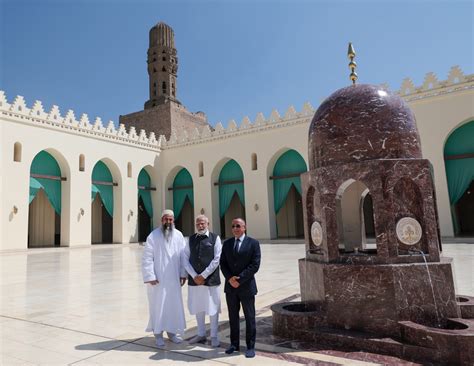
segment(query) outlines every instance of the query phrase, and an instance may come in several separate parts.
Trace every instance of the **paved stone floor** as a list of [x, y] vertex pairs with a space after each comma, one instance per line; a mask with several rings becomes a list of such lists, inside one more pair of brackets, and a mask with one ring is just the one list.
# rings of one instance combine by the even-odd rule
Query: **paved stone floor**
[[[0, 254], [0, 290], [1, 299], [0, 322], [1, 333], [0, 354], [1, 365], [106, 365], [178, 364], [189, 362], [211, 365], [223, 364], [254, 365], [302, 364], [325, 365], [338, 365], [413, 364], [399, 359], [359, 352], [340, 352], [329, 350], [310, 352], [300, 351], [287, 342], [284, 347], [266, 341], [257, 334], [257, 355], [255, 359], [247, 359], [241, 354], [226, 356], [223, 348], [214, 349], [207, 345], [191, 346], [186, 343], [178, 346], [167, 342], [164, 349], [156, 349], [153, 336], [144, 332], [148, 315], [145, 287], [141, 281], [140, 262], [143, 247], [136, 244], [124, 245], [101, 245], [85, 248], [52, 248]], [[259, 293], [256, 299], [258, 321], [269, 321], [271, 314], [268, 306], [283, 299], [299, 299], [299, 286], [297, 259], [304, 256], [304, 244], [262, 244], [262, 265], [257, 277]], [[458, 294], [474, 295], [474, 244], [444, 244], [444, 255], [454, 258], [454, 270]], [[227, 309], [223, 300], [219, 334], [224, 347], [228, 342]], [[196, 333], [195, 319], [186, 312], [188, 330], [184, 336], [188, 339]], [[184, 286], [183, 295], [186, 304], [187, 290]]]

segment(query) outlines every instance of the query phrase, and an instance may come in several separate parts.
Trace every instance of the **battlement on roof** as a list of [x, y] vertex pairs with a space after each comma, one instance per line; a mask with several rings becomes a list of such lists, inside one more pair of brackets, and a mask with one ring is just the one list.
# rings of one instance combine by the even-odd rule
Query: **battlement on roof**
[[[30, 109], [22, 96], [16, 96], [12, 103], [8, 102], [5, 92], [0, 91], [0, 115], [13, 119], [19, 122], [42, 126], [60, 131], [68, 130], [79, 135], [92, 137], [119, 143], [133, 145], [139, 148], [158, 150], [162, 148], [172, 148], [191, 144], [204, 143], [212, 140], [227, 138], [244, 134], [255, 133], [267, 129], [288, 127], [297, 124], [308, 123], [315, 112], [315, 108], [307, 101], [299, 112], [291, 105], [282, 116], [275, 108], [267, 119], [262, 112], [257, 114], [253, 122], [246, 115], [238, 125], [234, 119], [230, 120], [225, 128], [221, 122], [217, 122], [214, 128], [207, 125], [200, 129], [196, 128], [190, 132], [184, 130], [178, 134], [174, 131], [168, 140], [162, 135], [157, 139], [154, 132], [147, 133], [143, 128], [138, 134], [133, 125], [127, 129], [123, 123], [116, 129], [114, 122], [110, 121], [105, 125], [99, 116], [91, 123], [87, 114], [82, 114], [80, 118], [76, 118], [74, 111], [68, 110], [63, 117], [58, 106], [53, 105], [49, 112], [45, 112], [41, 102], [36, 100]], [[396, 93], [409, 102], [474, 88], [474, 74], [465, 75], [458, 66], [453, 66], [450, 71], [446, 80], [440, 81], [433, 72], [427, 73], [422, 84], [417, 87], [409, 77], [403, 80], [400, 89]], [[387, 85], [382, 86], [389, 89]]]

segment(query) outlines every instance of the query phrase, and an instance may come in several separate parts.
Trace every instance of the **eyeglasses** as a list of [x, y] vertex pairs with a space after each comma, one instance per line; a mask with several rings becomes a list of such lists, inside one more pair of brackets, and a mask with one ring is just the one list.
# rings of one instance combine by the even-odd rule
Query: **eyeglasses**
[[239, 224], [234, 224], [236, 225], [232, 225], [232, 228], [241, 228], [241, 225]]

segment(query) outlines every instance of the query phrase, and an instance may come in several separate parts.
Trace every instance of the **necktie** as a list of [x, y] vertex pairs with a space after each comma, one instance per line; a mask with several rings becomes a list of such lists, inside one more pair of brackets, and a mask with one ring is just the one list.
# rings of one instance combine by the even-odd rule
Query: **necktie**
[[234, 245], [234, 255], [237, 255], [239, 250], [239, 247], [240, 239], [236, 239]]

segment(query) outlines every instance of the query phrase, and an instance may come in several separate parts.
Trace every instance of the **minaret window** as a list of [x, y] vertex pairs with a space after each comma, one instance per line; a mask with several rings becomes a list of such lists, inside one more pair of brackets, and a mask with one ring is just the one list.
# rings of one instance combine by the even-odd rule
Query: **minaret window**
[[166, 69], [163, 65], [162, 72], [166, 72]]
[[166, 82], [164, 82], [163, 81], [162, 86], [163, 93], [166, 93], [167, 91], [167, 89]]
[[166, 61], [166, 57], [164, 57], [163, 56], [162, 61]]

